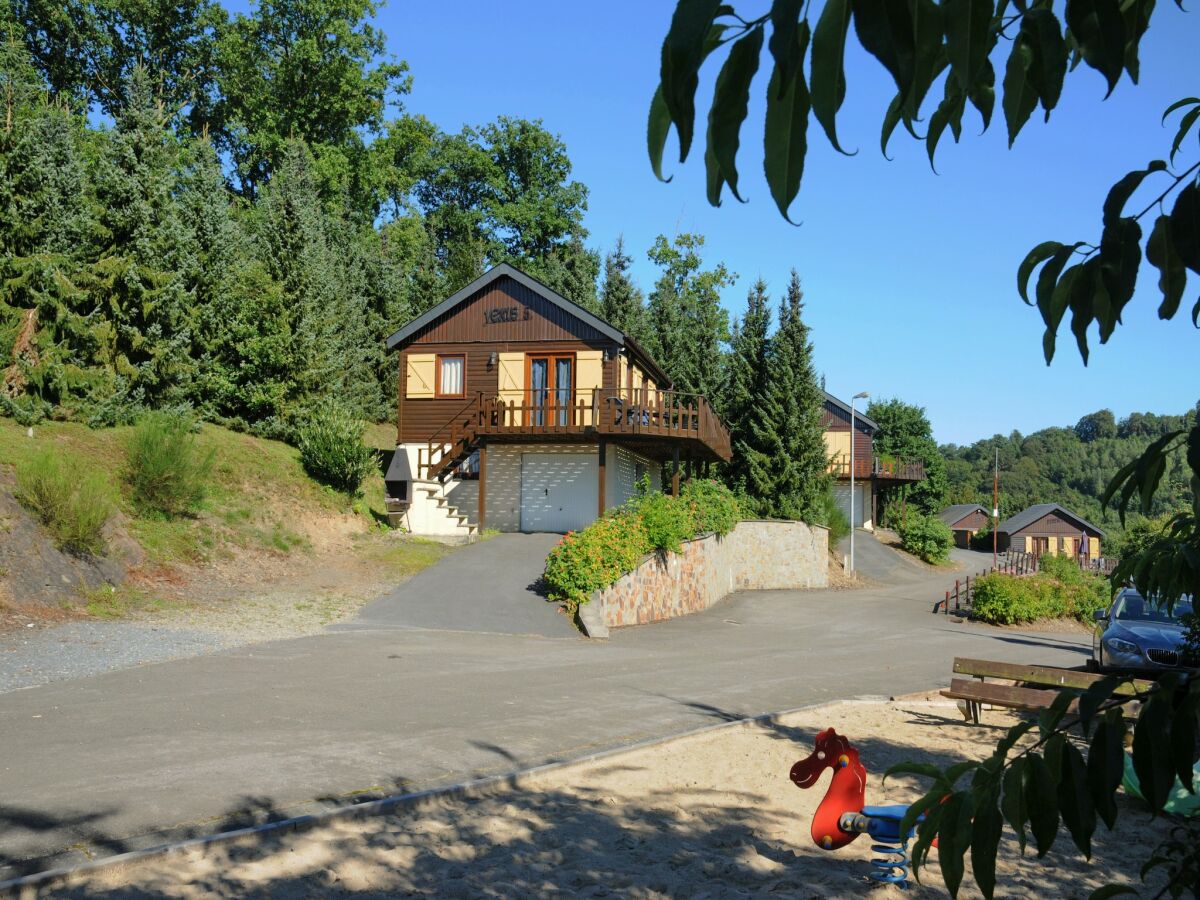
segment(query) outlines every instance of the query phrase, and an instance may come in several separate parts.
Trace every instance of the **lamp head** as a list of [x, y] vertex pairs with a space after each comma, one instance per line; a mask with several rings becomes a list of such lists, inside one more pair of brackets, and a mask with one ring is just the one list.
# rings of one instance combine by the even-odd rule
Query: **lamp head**
[[864, 391], [858, 393], [853, 396], [853, 399], [860, 399], [867, 398], [870, 396], [869, 392]]

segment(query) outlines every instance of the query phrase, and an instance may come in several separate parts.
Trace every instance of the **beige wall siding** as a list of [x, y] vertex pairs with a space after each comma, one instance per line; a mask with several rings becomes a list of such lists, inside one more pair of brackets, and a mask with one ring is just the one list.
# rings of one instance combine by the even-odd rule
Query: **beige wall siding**
[[849, 430], [840, 432], [827, 430], [823, 434], [825, 441], [828, 455], [840, 458], [844, 457], [848, 459], [850, 452], [850, 434]]
[[[499, 374], [498, 389], [499, 399], [505, 403], [512, 403], [518, 406], [522, 405], [524, 401], [525, 379], [525, 353], [521, 352], [498, 353], [498, 362]], [[518, 410], [513, 412], [514, 419], [512, 424], [521, 425], [521, 412]]]
[[1094, 559], [1100, 557], [1100, 539], [1096, 537], [1089, 537], [1089, 557]]
[[[603, 350], [587, 350], [576, 352], [576, 405], [582, 404], [583, 408], [581, 425], [593, 425], [592, 416], [593, 390], [603, 388]], [[601, 398], [600, 403], [605, 403]]]

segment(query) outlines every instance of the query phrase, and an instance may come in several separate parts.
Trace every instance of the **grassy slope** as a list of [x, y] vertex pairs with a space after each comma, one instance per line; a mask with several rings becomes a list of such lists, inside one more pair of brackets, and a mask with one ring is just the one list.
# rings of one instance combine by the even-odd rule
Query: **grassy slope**
[[[198, 441], [216, 454], [210, 491], [198, 516], [172, 520], [138, 515], [120, 478], [124, 441], [129, 428], [94, 430], [78, 424], [48, 423], [33, 428], [33, 436], [10, 420], [0, 418], [0, 463], [17, 467], [41, 454], [52, 453], [65, 457], [71, 466], [86, 467], [103, 475], [127, 520], [126, 529], [145, 550], [150, 563], [191, 563], [236, 555], [239, 549], [258, 549], [286, 553], [309, 546], [299, 522], [311, 522], [352, 512], [361, 518], [364, 529], [379, 524], [384, 512], [382, 477], [376, 474], [366, 481], [363, 496], [352, 502], [346, 496], [318, 484], [305, 474], [296, 449], [284, 443], [249, 436], [212, 425], [203, 425]], [[431, 561], [434, 554], [413, 550], [403, 557], [375, 559], [397, 575], [407, 575]], [[394, 429], [386, 426], [371, 426], [366, 437], [367, 444], [381, 448], [394, 446]]]

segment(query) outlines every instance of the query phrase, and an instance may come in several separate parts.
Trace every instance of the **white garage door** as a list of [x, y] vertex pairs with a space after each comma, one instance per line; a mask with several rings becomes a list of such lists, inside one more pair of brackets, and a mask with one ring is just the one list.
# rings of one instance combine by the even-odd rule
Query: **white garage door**
[[863, 506], [864, 490], [863, 486], [856, 484], [854, 488], [854, 494], [857, 501], [855, 515], [851, 518], [850, 488], [848, 484], [837, 484], [834, 488], [834, 494], [839, 508], [854, 527], [861, 527], [864, 522], [864, 511]]
[[598, 466], [596, 454], [523, 453], [521, 468], [521, 530], [525, 532], [565, 532], [581, 529], [596, 518], [598, 507]]

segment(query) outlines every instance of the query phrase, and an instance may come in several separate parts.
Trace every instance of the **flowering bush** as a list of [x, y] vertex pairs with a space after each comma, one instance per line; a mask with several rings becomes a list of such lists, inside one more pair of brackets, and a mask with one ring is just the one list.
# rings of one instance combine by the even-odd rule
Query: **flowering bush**
[[678, 498], [655, 492], [644, 493], [577, 532], [567, 534], [548, 556], [543, 577], [551, 599], [564, 603], [571, 610], [588, 601], [594, 591], [608, 586], [641, 563], [644, 557], [653, 552], [679, 552], [683, 542], [707, 533], [727, 534], [741, 518], [741, 509], [736, 497], [725, 487], [714, 481], [688, 481]]
[[635, 568], [652, 548], [640, 516], [633, 512], [619, 511], [598, 519], [582, 531], [568, 533], [547, 557], [544, 578], [551, 598], [564, 603], [572, 609], [587, 601], [594, 591], [613, 583], [623, 574]]

